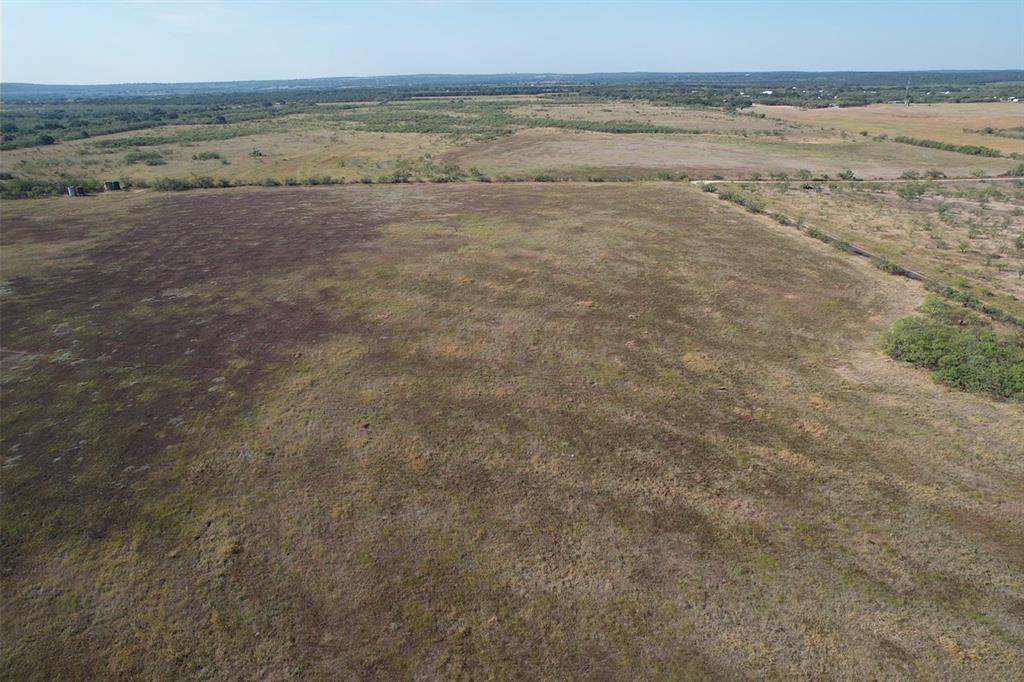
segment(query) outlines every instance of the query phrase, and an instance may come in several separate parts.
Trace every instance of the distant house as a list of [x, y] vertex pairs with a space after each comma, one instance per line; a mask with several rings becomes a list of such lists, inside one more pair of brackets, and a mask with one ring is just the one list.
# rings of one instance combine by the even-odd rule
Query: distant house
[[772, 90], [768, 89], [770, 90], [765, 90], [761, 91], [761, 94], [764, 95], [773, 95], [773, 90]]

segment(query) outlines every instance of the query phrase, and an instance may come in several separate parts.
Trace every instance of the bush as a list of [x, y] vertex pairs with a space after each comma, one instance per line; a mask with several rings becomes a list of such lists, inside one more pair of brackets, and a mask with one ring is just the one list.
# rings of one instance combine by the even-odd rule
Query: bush
[[766, 206], [766, 202], [762, 197], [749, 193], [745, 192], [733, 185], [726, 185], [718, 188], [717, 193], [720, 198], [731, 202], [741, 206], [754, 213], [763, 213]]
[[137, 151], [126, 154], [124, 158], [125, 163], [131, 165], [139, 163], [144, 163], [149, 166], [165, 165], [166, 163], [161, 153], [154, 151], [145, 152], [143, 151]]
[[915, 138], [903, 136], [895, 136], [892, 141], [906, 144], [937, 149], [971, 155], [990, 157], [1002, 157], [1001, 151], [995, 149], [982, 146], [972, 145], [958, 145], [932, 140]]
[[199, 161], [210, 160], [223, 159], [222, 155], [216, 152], [210, 151], [206, 151], [193, 155], [192, 159]]
[[988, 393], [1012, 400], [1024, 400], [1024, 338], [1019, 335], [997, 335], [989, 326], [967, 311], [933, 299], [922, 308], [923, 316], [915, 316], [898, 320], [882, 337], [882, 348], [889, 356], [932, 370], [939, 381], [967, 391]]
[[848, 169], [840, 172], [837, 177], [841, 180], [851, 181], [857, 179], [854, 172]]
[[900, 274], [903, 272], [903, 268], [887, 258], [883, 257], [872, 258], [872, 263], [878, 268], [889, 274]]
[[897, 194], [902, 198], [909, 201], [919, 198], [925, 193], [925, 187], [922, 183], [913, 182], [911, 183], [903, 184], [897, 188]]
[[220, 185], [225, 187], [223, 180], [219, 183], [211, 177], [205, 176], [191, 179], [173, 178], [162, 178], [157, 180], [152, 183], [152, 188], [161, 191], [184, 191], [193, 189], [210, 188]]

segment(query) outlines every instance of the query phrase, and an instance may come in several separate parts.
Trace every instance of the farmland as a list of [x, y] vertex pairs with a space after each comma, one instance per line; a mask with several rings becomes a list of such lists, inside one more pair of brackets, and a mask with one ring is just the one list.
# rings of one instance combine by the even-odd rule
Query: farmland
[[855, 134], [865, 131], [872, 135], [905, 136], [913, 138], [933, 140], [958, 145], [974, 145], [990, 147], [1006, 153], [1024, 153], [1024, 138], [1012, 132], [1024, 125], [1024, 103], [997, 102], [993, 103], [967, 103], [932, 105], [876, 104], [863, 107], [804, 109], [788, 106], [754, 106], [753, 111], [765, 114], [775, 119], [810, 124], [818, 127], [835, 128]]
[[598, 100], [579, 96], [524, 96], [516, 97], [434, 98], [378, 103], [354, 102], [324, 103], [310, 111], [233, 124], [175, 125], [8, 151], [0, 161], [3, 177], [53, 190], [64, 184], [98, 185], [102, 178], [116, 177], [141, 187], [165, 178], [192, 184], [204, 178], [208, 185], [304, 184], [313, 177], [340, 183], [468, 178], [472, 169], [492, 180], [533, 180], [539, 176], [573, 180], [594, 180], [790, 176], [806, 171], [819, 176], [852, 170], [858, 178], [894, 179], [909, 170], [922, 174], [937, 168], [950, 177], [997, 176], [1015, 169], [1020, 160], [967, 155], [764, 117], [709, 108]]
[[[905, 678], [1012, 679], [1024, 672], [1024, 352], [1024, 169], [1000, 136], [959, 137], [959, 128], [1013, 129], [993, 103], [816, 110], [717, 107], [577, 90], [395, 98], [354, 91], [289, 103], [167, 108], [187, 118], [4, 151], [2, 166], [0, 416], [3, 676], [13, 679], [106, 678], [540, 678]], [[1000, 156], [982, 156], [897, 142], [898, 135], [997, 147]], [[53, 196], [62, 183], [91, 187], [116, 177], [129, 191]], [[922, 111], [923, 128], [906, 125], [902, 111]], [[22, 120], [43, 116], [50, 104], [33, 103]], [[946, 288], [899, 276], [905, 268]]]

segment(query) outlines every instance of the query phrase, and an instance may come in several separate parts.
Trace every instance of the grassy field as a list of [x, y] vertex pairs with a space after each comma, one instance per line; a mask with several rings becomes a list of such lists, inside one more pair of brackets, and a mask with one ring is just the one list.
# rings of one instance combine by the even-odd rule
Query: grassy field
[[[803, 170], [822, 177], [851, 170], [860, 178], [896, 178], [906, 171], [939, 171], [951, 177], [1006, 174], [1020, 161], [971, 155], [898, 143], [803, 123], [699, 107], [657, 105], [640, 101], [597, 100], [591, 97], [519, 97], [429, 98], [376, 103], [326, 103], [309, 111], [233, 123], [171, 126], [106, 135], [5, 152], [0, 161], [3, 183], [46, 182], [48, 192], [68, 183], [95, 186], [112, 178], [142, 186], [167, 178], [193, 183], [207, 177], [207, 184], [302, 184], [311, 179], [339, 182], [388, 182], [396, 179], [449, 181], [486, 175], [488, 179], [591, 179], [744, 178], [784, 174], [792, 176]], [[952, 108], [949, 120], [961, 122], [960, 109]], [[943, 111], [960, 105], [933, 105], [929, 110]], [[978, 126], [995, 119], [979, 118]]]
[[779, 213], [808, 228], [817, 228], [923, 274], [946, 282], [1024, 319], [1024, 180], [951, 183], [918, 182], [899, 185], [881, 185], [835, 184], [804, 190], [790, 184], [747, 185], [746, 191], [765, 199], [765, 211]]
[[985, 129], [1010, 130], [1024, 126], [1024, 103], [995, 102], [981, 103], [917, 104], [909, 106], [898, 104], [876, 104], [858, 107], [802, 109], [798, 107], [755, 105], [751, 110], [778, 120], [807, 124], [820, 128], [834, 128], [857, 134], [864, 130], [871, 135], [905, 136], [939, 141], [959, 145], [976, 145], [994, 148], [1007, 153], [1024, 153], [1024, 139], [980, 132]]
[[[87, 198], [3, 202], [2, 533], [3, 675], [10, 678], [760, 678], [764, 677], [1013, 679], [1024, 672], [1024, 416], [1019, 405], [957, 391], [881, 354], [879, 335], [924, 302], [924, 290], [761, 215], [754, 215], [687, 184], [460, 184], [113, 193]], [[975, 225], [983, 235], [971, 249], [992, 249], [1020, 217], [997, 199], [929, 195], [905, 206], [890, 194], [815, 193], [831, 225], [844, 209], [931, 221], [944, 201], [956, 225]], [[591, 131], [520, 132], [592, 139]], [[981, 268], [967, 251], [949, 267]], [[813, 195], [764, 191], [772, 202]]]
[[984, 158], [888, 142], [845, 140], [837, 137], [826, 141], [802, 142], [776, 138], [709, 135], [618, 135], [588, 131], [536, 128], [519, 131], [502, 139], [465, 145], [444, 153], [441, 157], [445, 162], [476, 167], [493, 176], [531, 177], [546, 174], [584, 179], [588, 177], [657, 177], [658, 173], [685, 174], [693, 178], [752, 178], [783, 174], [794, 177], [803, 169], [817, 176], [836, 175], [850, 169], [860, 178], [896, 178], [909, 169], [921, 173], [935, 168], [952, 177], [966, 177], [977, 171], [990, 176], [1005, 173], [1020, 163], [1006, 159]]

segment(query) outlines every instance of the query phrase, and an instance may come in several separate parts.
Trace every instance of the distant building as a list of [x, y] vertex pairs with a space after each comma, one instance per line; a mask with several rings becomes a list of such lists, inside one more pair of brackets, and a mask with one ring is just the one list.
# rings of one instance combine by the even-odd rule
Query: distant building
[[769, 90], [771, 89], [767, 90], [764, 90], [760, 93], [763, 95], [773, 95], [773, 90]]

